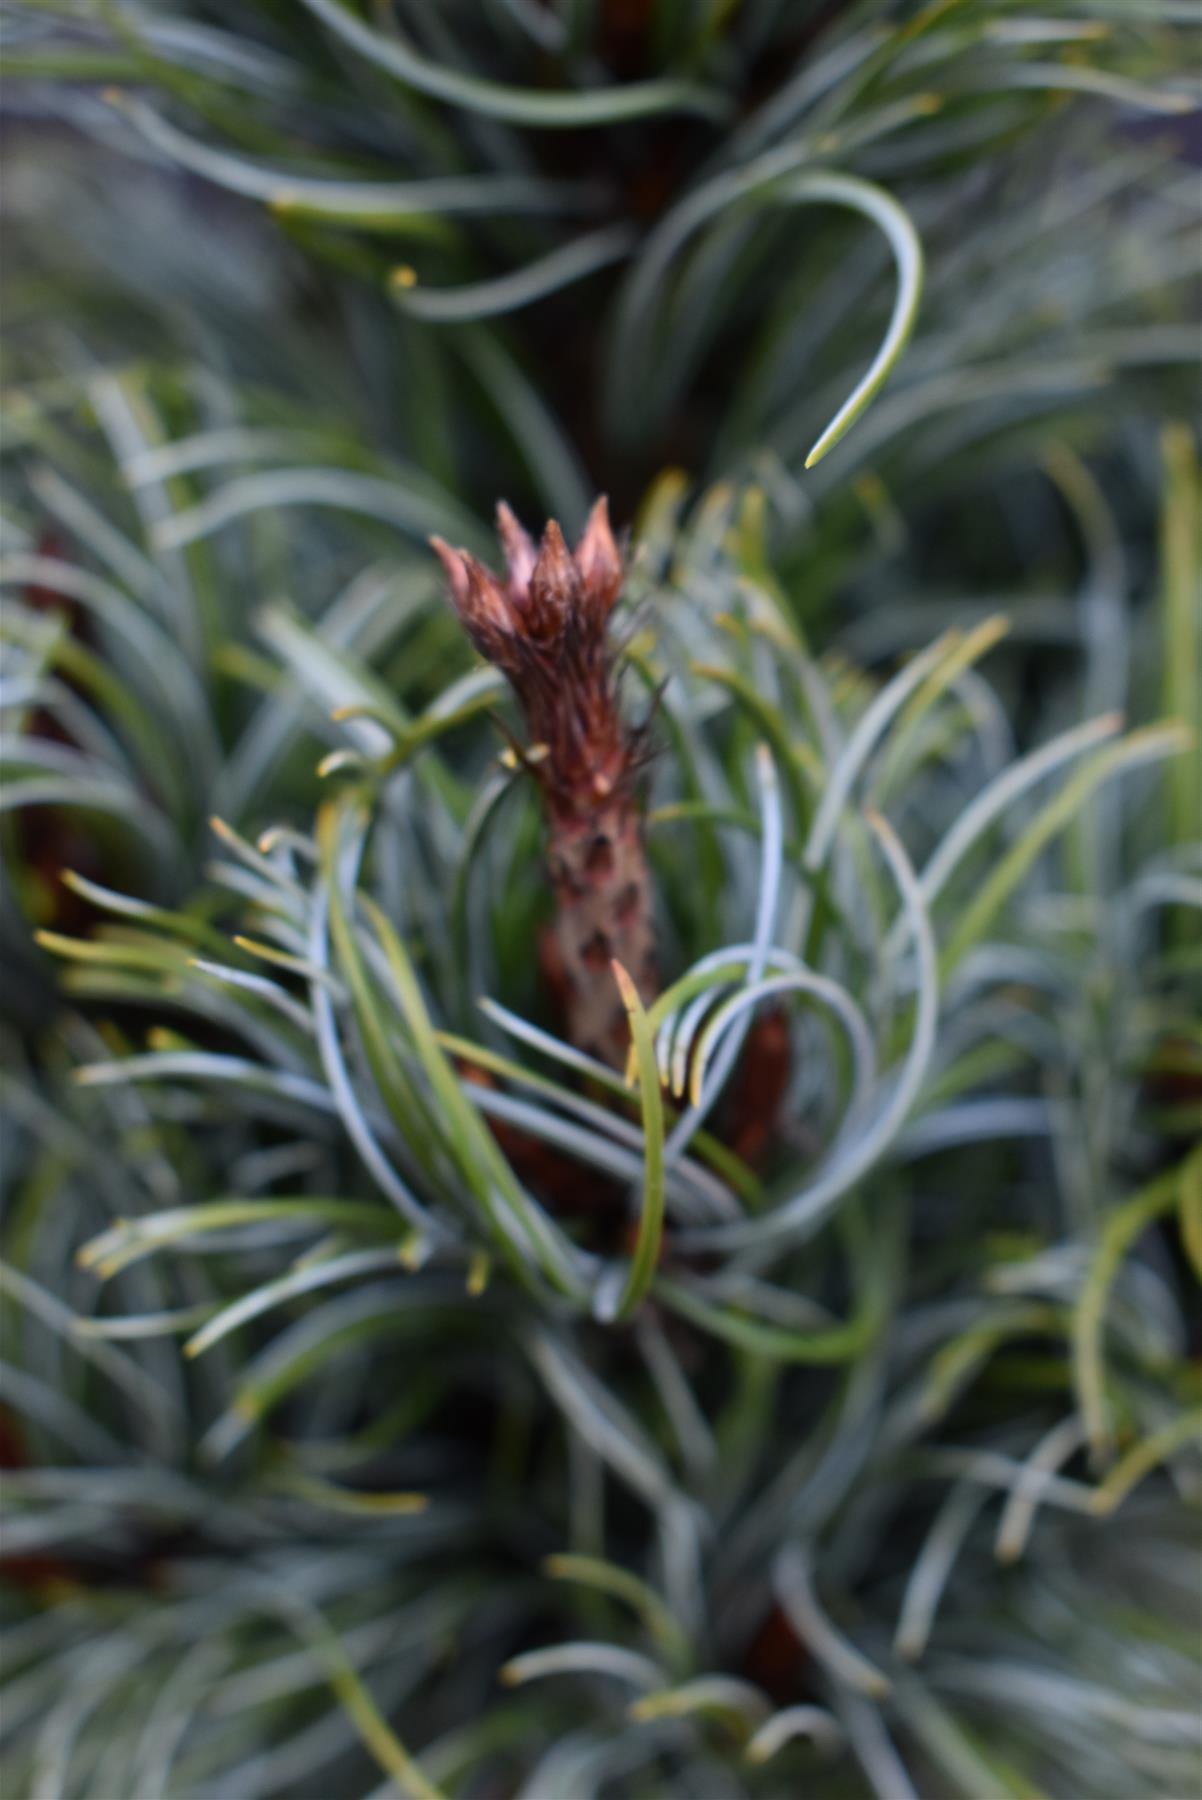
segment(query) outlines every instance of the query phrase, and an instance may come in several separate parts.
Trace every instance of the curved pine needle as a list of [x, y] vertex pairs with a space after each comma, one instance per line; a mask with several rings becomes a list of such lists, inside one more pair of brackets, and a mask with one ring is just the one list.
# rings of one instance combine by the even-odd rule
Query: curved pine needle
[[453, 287], [431, 289], [422, 286], [412, 266], [405, 264], [393, 270], [389, 280], [389, 296], [400, 311], [429, 323], [453, 323], [494, 317], [520, 310], [624, 258], [634, 242], [634, 234], [627, 226], [612, 226], [575, 240], [526, 265], [489, 280]]
[[436, 230], [440, 217], [458, 214], [550, 213], [579, 210], [597, 195], [587, 184], [487, 173], [394, 182], [296, 176], [286, 169], [268, 168], [192, 139], [135, 96], [110, 88], [103, 97], [131, 121], [144, 138], [171, 160], [231, 192], [264, 202], [281, 214], [357, 226], [424, 229], [443, 238], [446, 233]]
[[365, 1687], [340, 1641], [321, 1614], [303, 1598], [283, 1590], [277, 1598], [277, 1606], [314, 1650], [326, 1670], [329, 1682], [368, 1750], [407, 1800], [447, 1800], [445, 1793], [430, 1780], [396, 1734]]
[[891, 1681], [835, 1628], [820, 1607], [812, 1586], [807, 1559], [799, 1549], [790, 1546], [777, 1557], [773, 1571], [773, 1583], [782, 1606], [794, 1630], [839, 1685], [863, 1695], [881, 1699], [891, 1691]]
[[787, 201], [832, 203], [860, 213], [879, 227], [888, 241], [897, 272], [897, 292], [885, 334], [868, 370], [819, 436], [805, 458], [804, 468], [812, 468], [826, 455], [860, 417], [891, 375], [914, 329], [923, 288], [923, 256], [921, 242], [906, 210], [884, 189], [860, 178], [834, 172], [807, 173], [784, 184], [779, 197]]
[[1072, 1323], [1073, 1376], [1087, 1437], [1095, 1455], [1104, 1454], [1112, 1441], [1106, 1403], [1103, 1340], [1108, 1294], [1124, 1257], [1147, 1227], [1176, 1204], [1188, 1181], [1202, 1178], [1202, 1147], [1181, 1164], [1163, 1173], [1108, 1215], [1074, 1309]]
[[510, 87], [439, 65], [417, 54], [395, 35], [385, 38], [348, 10], [339, 0], [301, 0], [303, 4], [349, 46], [407, 86], [432, 97], [491, 118], [543, 128], [578, 129], [664, 114], [685, 113], [720, 120], [730, 109], [725, 96], [692, 83], [673, 79], [651, 80], [605, 88], [556, 93], [539, 89]]
[[795, 1705], [775, 1712], [759, 1728], [748, 1743], [744, 1754], [750, 1763], [761, 1764], [770, 1760], [789, 1742], [799, 1736], [810, 1738], [818, 1748], [829, 1753], [837, 1750], [844, 1744], [844, 1733], [833, 1715], [820, 1706]]
[[761, 1691], [750, 1683], [738, 1678], [720, 1675], [699, 1676], [674, 1688], [659, 1690], [632, 1703], [630, 1716], [640, 1722], [687, 1717], [698, 1714], [714, 1717], [729, 1725], [739, 1736], [747, 1737], [766, 1715], [769, 1703]]
[[635, 1247], [627, 1277], [616, 1303], [616, 1318], [627, 1319], [635, 1312], [650, 1287], [658, 1263], [663, 1230], [665, 1186], [665, 1163], [663, 1107], [653, 1039], [645, 1009], [632, 979], [619, 962], [611, 964], [630, 1026], [643, 1118], [643, 1196]]
[[945, 981], [974, 944], [978, 942], [1040, 853], [1070, 824], [1086, 800], [1100, 784], [1123, 770], [1182, 754], [1192, 742], [1187, 730], [1173, 722], [1143, 728], [1094, 755], [1046, 805], [992, 870], [962, 912], [941, 953], [940, 972]]
[[625, 1568], [602, 1559], [583, 1555], [562, 1553], [549, 1556], [543, 1563], [544, 1572], [554, 1579], [578, 1583], [621, 1600], [638, 1615], [665, 1652], [676, 1659], [689, 1656], [689, 1640], [679, 1623], [654, 1589]]
[[821, 1332], [805, 1332], [765, 1323], [733, 1310], [711, 1303], [683, 1281], [661, 1276], [655, 1281], [655, 1292], [672, 1309], [700, 1329], [739, 1348], [773, 1362], [804, 1365], [835, 1364], [853, 1360], [871, 1340], [880, 1322], [880, 1307], [868, 1296], [859, 1313], [846, 1323]]
[[1191, 1441], [1202, 1441], [1202, 1408], [1196, 1408], [1180, 1414], [1157, 1432], [1133, 1446], [1107, 1475], [1092, 1495], [1091, 1510], [1096, 1514], [1107, 1515], [1115, 1511], [1135, 1487], [1154, 1469]]

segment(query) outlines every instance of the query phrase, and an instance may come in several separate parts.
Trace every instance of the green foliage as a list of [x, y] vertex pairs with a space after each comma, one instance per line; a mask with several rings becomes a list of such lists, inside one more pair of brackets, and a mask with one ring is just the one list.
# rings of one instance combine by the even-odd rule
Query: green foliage
[[[224, 354], [246, 382], [234, 420], [256, 405], [297, 328], [289, 289], [295, 258], [266, 256], [266, 243], [292, 240], [304, 260], [305, 353], [322, 361], [322, 402], [303, 421], [331, 443], [388, 446], [389, 521], [425, 534], [433, 507], [489, 509], [499, 491], [579, 525], [593, 490], [609, 488], [624, 512], [667, 457], [701, 480], [765, 465], [788, 498], [796, 552], [815, 562], [814, 526], [847, 556], [863, 546], [863, 505], [848, 504], [860, 475], [901, 506], [968, 457], [1004, 463], [1052, 413], [1103, 429], [1117, 378], [1145, 391], [1197, 353], [1177, 292], [1196, 265], [1187, 179], [1170, 162], [1175, 115], [1197, 104], [1186, 32], [1171, 6], [1079, 7], [1057, 22], [986, 3], [931, 7], [903, 19], [891, 7], [846, 8], [821, 23], [789, 6], [569, 6], [406, 3], [377, 16], [335, 0], [180, 7], [179, 16], [67, 1], [24, 11], [9, 75], [30, 77], [33, 104], [101, 136], [158, 222], [146, 164], [191, 172], [207, 287], [220, 292]], [[196, 292], [197, 244], [131, 243], [78, 166], [54, 191], [55, 209], [86, 207], [88, 220], [37, 251], [39, 271], [75, 262], [81, 237], [128, 300], [104, 325], [135, 356], [147, 341], [132, 321], [173, 274]], [[904, 297], [917, 261], [914, 227], [926, 246], [929, 278], [918, 338], [872, 421], [800, 487], [801, 463], [855, 389], [887, 329], [886, 239], [899, 259]], [[203, 519], [238, 517], [252, 497], [314, 498], [269, 466], [300, 448], [279, 432], [223, 452], [266, 460], [212, 496]], [[1160, 126], [1165, 150], [1115, 133], [1115, 107]], [[1103, 98], [1096, 112], [1064, 104], [1076, 95]]]
[[[15, 1796], [605, 1797], [1151, 1800], [1197, 1786], [1200, 1243], [1198, 467], [1182, 394], [1198, 352], [1186, 293], [1198, 256], [1191, 183], [1173, 140], [1131, 129], [1194, 103], [1179, 9], [1117, 0], [1047, 18], [978, 0], [921, 10], [689, 4], [106, 5], [24, 3], [10, 12], [13, 127], [5, 442], [3, 1069], [0, 1450], [5, 1464], [3, 1788]], [[507, 698], [465, 646], [421, 542], [433, 530], [488, 554], [482, 518], [498, 493], [576, 524], [599, 486], [636, 525], [618, 632], [631, 717], [656, 704], [645, 802], [665, 991], [632, 1015], [631, 1067], [615, 1072], [564, 1041], [538, 964], [540, 828]], [[755, 1144], [739, 1131], [766, 1022], [783, 1045], [783, 1099]]]
[[[74, 1032], [81, 1124], [66, 1136], [18, 1081], [27, 1163], [14, 1200], [24, 1268], [7, 1291], [36, 1334], [57, 1330], [59, 1386], [23, 1372], [12, 1395], [44, 1457], [130, 1455], [71, 1398], [73, 1381], [116, 1383], [175, 1444], [161, 1508], [177, 1531], [218, 1491], [273, 1580], [299, 1551], [289, 1521], [348, 1514], [400, 1587], [373, 1580], [367, 1617], [309, 1538], [305, 1596], [365, 1653], [373, 1684], [410, 1742], [436, 1687], [466, 1780], [534, 1758], [549, 1792], [575, 1768], [644, 1765], [666, 1780], [775, 1793], [808, 1776], [798, 1731], [829, 1751], [849, 1738], [876, 1786], [901, 1750], [926, 1791], [965, 1792], [968, 1768], [1064, 1792], [1082, 1746], [1051, 1703], [1060, 1681], [1085, 1717], [1101, 1713], [1150, 1782], [1188, 1779], [1179, 1725], [1189, 1681], [1156, 1599], [1132, 1626], [1164, 1685], [1134, 1759], [1106, 1672], [1086, 1678], [1071, 1646], [1049, 1664], [1036, 1602], [1082, 1515], [1107, 1514], [1197, 1434], [1173, 1271], [1128, 1258], [1150, 1220], [1189, 1204], [1196, 1154], [1122, 1206], [1124, 1183], [1164, 1142], [1145, 1076], [1176, 1040], [1180, 974], [1155, 975], [1157, 906], [1179, 907], [1196, 881], [1146, 826], [1184, 744], [1176, 725], [1120, 732], [1109, 716], [1014, 759], [1001, 712], [953, 631], [888, 679], [851, 681], [810, 658], [745, 559], [733, 503], [639, 573], [635, 603], [659, 630], [637, 653], [671, 721], [651, 778], [652, 856], [689, 860], [710, 838], [725, 870], [717, 910], [705, 887], [679, 894], [667, 941], [720, 943], [665, 993], [636, 1033], [644, 1106], [633, 1112], [618, 1077], [511, 1008], [507, 972], [488, 952], [506, 936], [503, 813], [483, 832], [451, 769], [481, 730], [456, 703], [403, 761], [391, 714], [341, 716], [352, 763], [331, 756], [316, 832], [266, 830], [258, 849], [224, 825], [204, 923], [88, 886], [103, 921], [84, 939], [54, 938], [78, 1003], [170, 1017], [143, 1049]], [[476, 1657], [415, 1670], [408, 1703], [382, 1661], [386, 1617], [410, 1618], [403, 1567], [429, 1572], [458, 1545], [483, 1593], [500, 1558], [492, 1652], [516, 1692], [486, 1704]], [[769, 999], [792, 1013], [791, 1139], [762, 1180], [704, 1135], [720, 1091], [723, 1037]], [[154, 1491], [61, 1470], [47, 1487], [36, 1466], [13, 1486], [32, 1544], [60, 1555], [104, 1519], [118, 1540], [166, 1532]], [[652, 1234], [661, 1191], [667, 1218], [658, 1271], [622, 1255], [604, 1215], [557, 1218], [528, 1170], [535, 1143], [571, 1160], [579, 1183], [622, 1183]], [[636, 1569], [652, 1582], [629, 1630], [586, 1607], [594, 1637], [574, 1641], [564, 1603], [539, 1592], [531, 1559], [567, 1545], [622, 1596]], [[214, 1630], [224, 1659], [284, 1657], [310, 1685], [328, 1671], [322, 1652], [271, 1651], [263, 1631], [300, 1629], [279, 1594], [256, 1586]], [[813, 1661], [803, 1718], [772, 1708], [777, 1674], [757, 1674], [755, 1640], [774, 1597]], [[991, 1639], [952, 1583], [946, 1625], [934, 1609], [951, 1563], [994, 1538], [1001, 1562], [1035, 1559], [1033, 1590], [978, 1569], [1001, 1611]], [[168, 1545], [171, 1601], [141, 1602], [128, 1641], [188, 1644], [192, 1555]], [[1073, 873], [1084, 788], [1125, 872], [1106, 900]], [[112, 1299], [81, 1340], [60, 1256], [99, 1224], [81, 1259]], [[356, 1724], [387, 1769], [408, 1767], [355, 1691], [349, 1715], [329, 1714], [322, 1739], [345, 1758]], [[427, 900], [460, 887], [472, 898], [465, 964]], [[792, 761], [788, 780], [765, 744], [748, 764], [743, 695]], [[220, 1750], [204, 1725], [172, 1778], [183, 1793]], [[65, 1609], [59, 1655], [87, 1654], [86, 1598]], [[327, 699], [373, 689], [371, 668], [341, 657]], [[1113, 1460], [1105, 1481], [1060, 1473], [1089, 1440]], [[283, 1738], [271, 1770], [297, 1766], [286, 1710], [245, 1730]], [[119, 1149], [100, 1193], [89, 1193], [97, 1135]], [[138, 1678], [117, 1661], [102, 1666], [141, 1718]], [[530, 1707], [525, 1683], [555, 1676], [562, 1698]], [[994, 1681], [1013, 1695], [1001, 1720], [980, 1711]], [[652, 1058], [674, 1096], [663, 1135]], [[887, 792], [909, 850], [871, 805]], [[634, 1550], [642, 1511], [659, 1553]], [[280, 1778], [221, 1763], [269, 1792]], [[703, 806], [683, 812], [681, 795], [700, 780]], [[789, 1560], [801, 1541], [817, 1583]]]

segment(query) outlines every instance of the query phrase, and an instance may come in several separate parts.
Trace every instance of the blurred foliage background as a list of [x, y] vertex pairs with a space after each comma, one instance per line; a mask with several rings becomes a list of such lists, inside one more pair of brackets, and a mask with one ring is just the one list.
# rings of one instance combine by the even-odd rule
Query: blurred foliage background
[[[547, 1800], [1166, 1798], [1201, 1778], [1198, 1527], [1202, 820], [1202, 489], [1197, 458], [1199, 18], [1187, 0], [810, 4], [805, 0], [25, 0], [0, 7], [5, 49], [0, 984], [3, 994], [0, 1768], [12, 1796]], [[597, 492], [632, 537], [619, 651], [631, 719], [655, 707], [645, 802], [665, 992], [635, 1024], [630, 1085], [565, 1042], [537, 946], [547, 907], [536, 796], [502, 746], [517, 717], [446, 606], [430, 533], [491, 559], [494, 502], [577, 532]]]

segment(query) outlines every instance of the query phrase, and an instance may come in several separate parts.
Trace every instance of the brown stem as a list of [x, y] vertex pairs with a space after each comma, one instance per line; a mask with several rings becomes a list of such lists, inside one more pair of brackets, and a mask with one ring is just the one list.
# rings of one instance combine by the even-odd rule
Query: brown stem
[[574, 1044], [613, 1065], [622, 1065], [629, 1040], [626, 1011], [617, 994], [610, 966], [615, 958], [631, 975], [645, 1001], [653, 997], [656, 981], [650, 886], [639, 821], [633, 805], [627, 803], [598, 809], [591, 819], [552, 823], [549, 845], [549, 867], [556, 900], [554, 934], [564, 981], [568, 1032]]

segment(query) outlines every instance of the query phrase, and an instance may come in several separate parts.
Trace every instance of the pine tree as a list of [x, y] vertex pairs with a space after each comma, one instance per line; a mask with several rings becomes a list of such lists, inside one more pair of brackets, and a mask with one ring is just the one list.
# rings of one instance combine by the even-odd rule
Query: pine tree
[[1172, 0], [1085, 0], [1055, 19], [981, 0], [926, 7], [508, 1], [23, 2], [10, 14], [6, 314], [2, 1233], [3, 1791], [16, 1797], [728, 1800], [1168, 1796], [1199, 1782], [1197, 1283], [1202, 1275], [1202, 1148], [1198, 1141], [1202, 490], [1186, 390], [1196, 364], [1197, 200], [1180, 121], [1198, 103], [1189, 22]]

